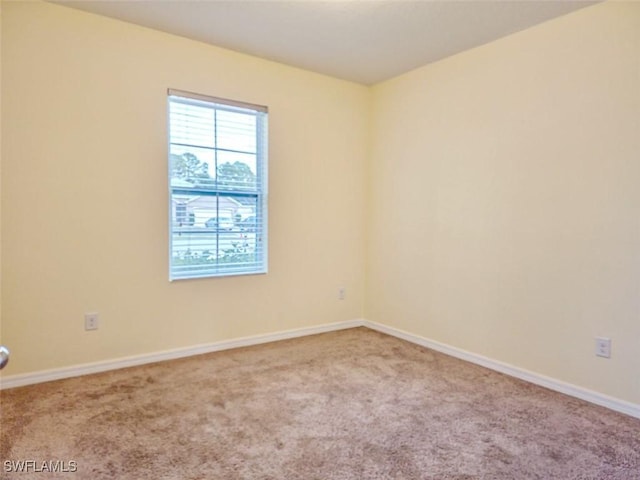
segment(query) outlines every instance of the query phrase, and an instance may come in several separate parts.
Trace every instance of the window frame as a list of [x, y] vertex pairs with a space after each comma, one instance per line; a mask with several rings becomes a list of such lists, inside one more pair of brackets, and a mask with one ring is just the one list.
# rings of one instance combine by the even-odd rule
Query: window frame
[[[268, 107], [254, 104], [173, 89], [167, 89], [167, 144], [169, 223], [169, 281], [205, 278], [214, 278], [243, 275], [259, 275], [268, 273]], [[174, 236], [186, 233], [190, 237], [202, 233], [188, 225], [177, 224], [177, 208], [182, 203], [174, 203], [175, 196], [214, 197], [217, 206], [223, 197], [234, 200], [241, 197], [255, 199], [255, 209], [251, 217], [255, 218], [255, 228], [253, 232], [253, 262], [229, 264], [219, 262], [221, 248], [220, 235], [228, 233], [223, 231], [218, 222], [214, 222], [214, 226], [204, 231], [215, 235], [215, 263], [194, 264], [180, 272], [174, 262], [176, 250], [174, 246]], [[217, 157], [220, 151], [248, 153], [220, 148], [214, 139], [214, 147], [201, 145], [172, 142], [172, 119], [171, 106], [173, 102], [198, 106], [212, 109], [214, 113], [214, 122], [211, 133], [216, 139], [218, 130], [217, 111], [244, 113], [256, 116], [255, 131], [255, 145], [256, 179], [254, 188], [222, 186], [217, 183], [218, 169]], [[211, 177], [211, 186], [195, 186], [173, 185], [174, 173], [172, 162], [172, 146], [196, 149], [210, 149], [216, 159], [214, 168], [217, 176]], [[186, 207], [182, 214], [190, 218], [191, 213], [187, 212]], [[216, 210], [217, 218], [221, 218], [220, 211]]]

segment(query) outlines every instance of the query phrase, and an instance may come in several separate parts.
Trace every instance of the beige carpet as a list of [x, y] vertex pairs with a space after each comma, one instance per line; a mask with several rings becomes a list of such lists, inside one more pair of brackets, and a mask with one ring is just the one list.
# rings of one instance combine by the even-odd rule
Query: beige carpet
[[[0, 394], [2, 414], [1, 478], [160, 479], [300, 479], [304, 480], [355, 479], [640, 479], [640, 421], [363, 328], [314, 336], [4, 391]], [[77, 473], [16, 473], [7, 471], [8, 462], [32, 459], [40, 469], [42, 462], [77, 462]]]

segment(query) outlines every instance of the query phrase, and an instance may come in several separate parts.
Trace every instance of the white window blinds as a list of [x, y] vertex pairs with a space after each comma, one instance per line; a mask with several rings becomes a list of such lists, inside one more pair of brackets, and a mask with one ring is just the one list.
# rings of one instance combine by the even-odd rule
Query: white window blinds
[[231, 275], [267, 273], [267, 108], [259, 106], [173, 90], [169, 90], [169, 178], [170, 200], [170, 280], [179, 279]]

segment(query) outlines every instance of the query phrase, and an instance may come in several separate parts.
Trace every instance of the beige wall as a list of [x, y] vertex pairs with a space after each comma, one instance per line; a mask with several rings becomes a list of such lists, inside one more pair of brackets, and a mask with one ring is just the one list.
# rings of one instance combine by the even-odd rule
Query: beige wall
[[[2, 192], [1, 187], [2, 183], [1, 179], [2, 163], [2, 131], [1, 114], [0, 117], [0, 345], [2, 345], [2, 273], [2, 223], [1, 219], [2, 205], [1, 206]], [[2, 87], [1, 89], [2, 81], [2, 10], [3, 4], [1, 0], [0, 1], [0, 113], [2, 110], [2, 105], [1, 101], [2, 95]]]
[[[47, 3], [22, 2], [3, 4], [2, 143], [3, 305], [2, 341], [12, 349], [12, 362], [4, 375], [16, 374], [359, 318], [363, 302], [364, 186], [369, 90], [365, 87], [246, 56], [196, 42]], [[168, 282], [166, 91], [168, 87], [265, 105], [270, 108], [270, 268], [269, 275]], [[84, 332], [82, 315], [87, 311], [99, 311], [102, 325], [98, 331]], [[347, 288], [347, 299], [338, 301], [338, 287]]]
[[[2, 341], [12, 347], [11, 375], [362, 317], [624, 400], [640, 404], [640, 287], [640, 187], [640, 3], [607, 3], [588, 8], [409, 73], [370, 89], [142, 28], [45, 3], [5, 3], [2, 19]], [[270, 271], [268, 275], [175, 282], [167, 282], [166, 89], [170, 87], [270, 106]], [[593, 336], [613, 338], [613, 359], [595, 358]], [[83, 312], [100, 311], [102, 326], [98, 332], [83, 332]], [[347, 286], [347, 301], [336, 300], [339, 286]]]
[[[631, 402], [640, 403], [640, 43], [640, 3], [613, 3], [593, 6], [401, 76], [374, 88], [372, 147], [368, 212], [367, 304], [364, 317], [444, 343]], [[613, 338], [613, 357], [609, 360], [594, 357], [594, 337], [599, 335]]]

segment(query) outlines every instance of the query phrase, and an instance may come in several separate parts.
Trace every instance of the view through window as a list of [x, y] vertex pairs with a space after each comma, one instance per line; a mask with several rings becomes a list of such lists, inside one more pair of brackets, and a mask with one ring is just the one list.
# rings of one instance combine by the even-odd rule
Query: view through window
[[173, 90], [169, 90], [169, 177], [170, 199], [170, 279], [176, 279], [245, 274], [267, 273], [267, 108], [259, 106]]

